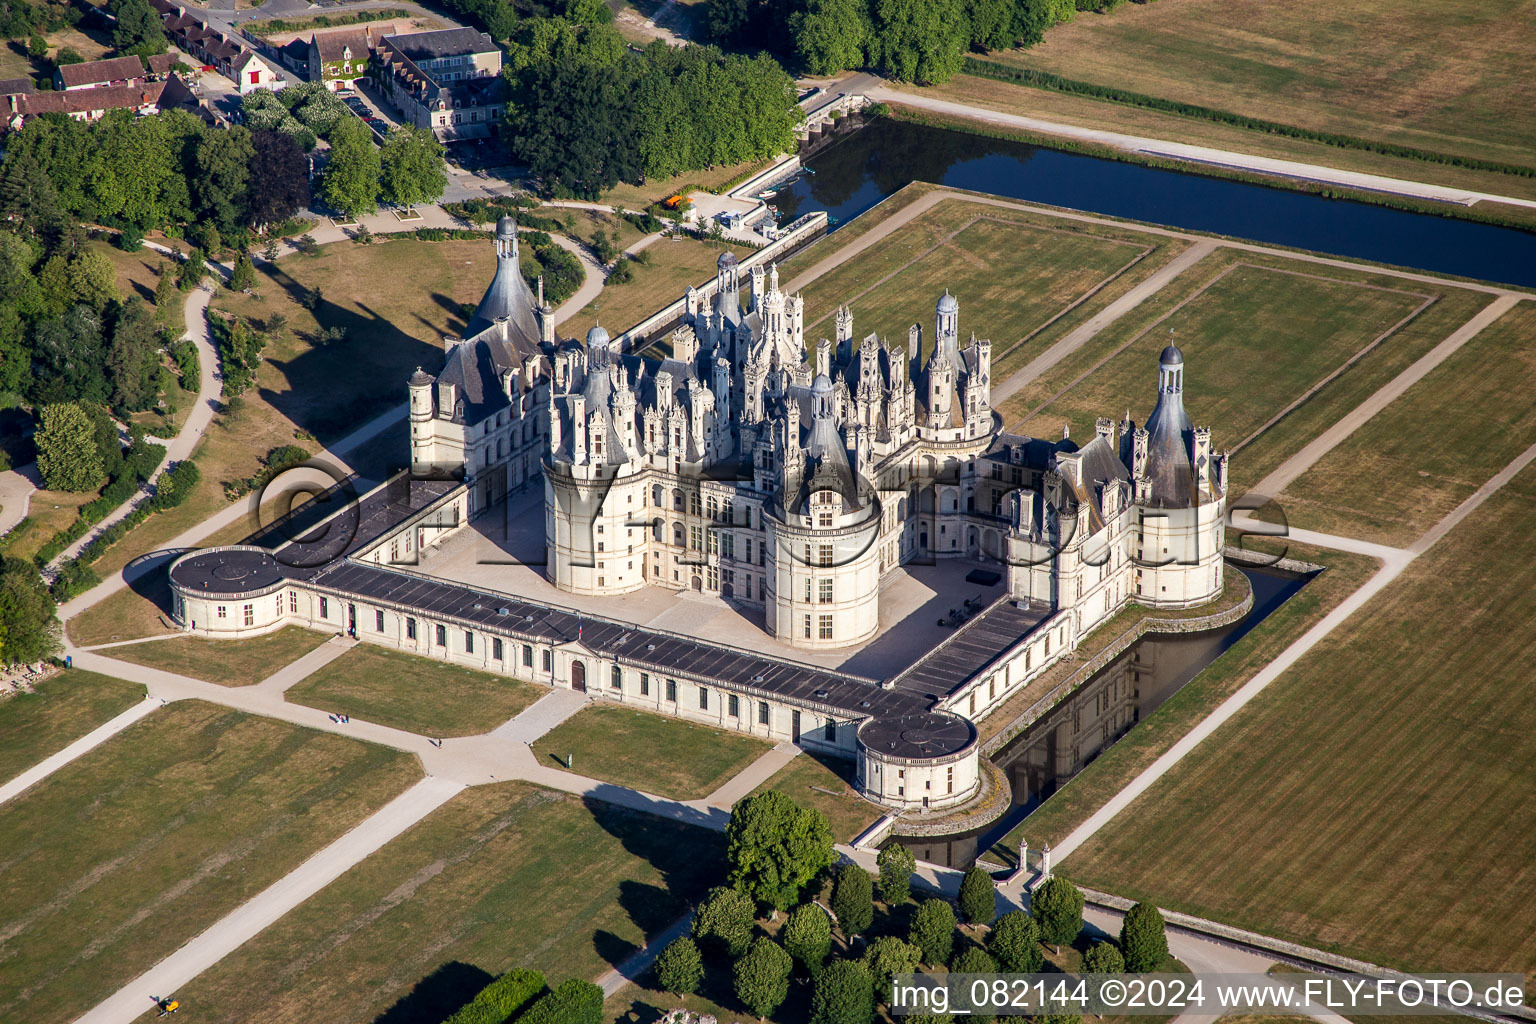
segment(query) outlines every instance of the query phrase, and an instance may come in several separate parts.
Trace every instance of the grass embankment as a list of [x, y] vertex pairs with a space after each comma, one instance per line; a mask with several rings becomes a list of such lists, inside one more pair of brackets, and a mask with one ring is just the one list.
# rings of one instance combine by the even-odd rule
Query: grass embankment
[[11, 779], [144, 699], [145, 688], [139, 684], [78, 669], [68, 669], [34, 685], [32, 692], [15, 694], [0, 698], [0, 781]]
[[271, 633], [242, 639], [216, 639], [188, 636], [112, 648], [102, 652], [109, 657], [167, 671], [226, 686], [253, 685], [326, 642], [330, 635], [294, 626], [288, 626]]
[[1536, 645], [1536, 535], [1527, 528], [1536, 512], [1536, 467], [1529, 467], [1420, 558], [1330, 640], [1313, 649], [1240, 715], [1198, 748], [1066, 861], [1061, 870], [1084, 884], [1402, 969], [1435, 969], [1447, 963], [1466, 971], [1528, 971], [1536, 956], [1530, 908], [1536, 907], [1536, 837], [1524, 815], [1536, 799], [1536, 711], [1526, 686]]
[[401, 753], [201, 703], [187, 702], [164, 708], [65, 767], [0, 809], [0, 831], [9, 837], [0, 887], [0, 931], [6, 935], [7, 956], [0, 963], [0, 997], [18, 1018], [71, 1021], [351, 828], [420, 777], [415, 760]]
[[486, 733], [521, 712], [549, 690], [545, 687], [493, 673], [478, 671], [363, 643], [287, 690], [287, 700], [407, 731], [442, 737]]
[[533, 750], [543, 764], [564, 767], [567, 754], [573, 755], [572, 772], [669, 798], [684, 800], [704, 798], [771, 748], [765, 741], [731, 731], [695, 724], [653, 713], [600, 704], [583, 710], [534, 743]]
[[330, 1020], [441, 1021], [495, 975], [515, 966], [539, 968], [553, 985], [567, 978], [593, 979], [674, 921], [722, 872], [723, 842], [715, 833], [558, 794], [523, 783], [505, 783], [468, 789], [185, 987], [180, 999], [210, 1020], [255, 1020], [286, 1024], [311, 1021], [320, 1005]]

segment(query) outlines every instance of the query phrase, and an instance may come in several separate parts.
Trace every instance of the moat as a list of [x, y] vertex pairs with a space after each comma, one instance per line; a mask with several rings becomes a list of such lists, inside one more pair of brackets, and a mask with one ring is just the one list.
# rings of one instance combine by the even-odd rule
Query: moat
[[1147, 634], [990, 758], [1006, 774], [1013, 792], [1009, 812], [986, 828], [950, 836], [899, 838], [921, 860], [948, 866], [966, 866], [1020, 823], [1029, 813], [1193, 679], [1196, 675], [1306, 585], [1311, 576], [1276, 569], [1242, 567], [1254, 591], [1254, 605], [1246, 619], [1227, 627], [1194, 634]]
[[1063, 152], [1024, 143], [880, 118], [810, 145], [804, 158], [815, 174], [803, 176], [772, 198], [783, 224], [811, 211], [824, 210], [832, 217], [834, 230], [916, 180], [1028, 201], [1418, 269], [1525, 286], [1536, 286], [1536, 233], [1289, 190]]

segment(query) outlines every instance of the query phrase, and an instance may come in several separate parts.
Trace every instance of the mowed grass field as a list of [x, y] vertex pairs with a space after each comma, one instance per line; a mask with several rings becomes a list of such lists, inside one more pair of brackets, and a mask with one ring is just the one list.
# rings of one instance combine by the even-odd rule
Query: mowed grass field
[[1530, 971], [1536, 959], [1536, 833], [1528, 813], [1536, 800], [1536, 706], [1529, 698], [1530, 667], [1536, 651], [1536, 536], [1529, 528], [1536, 513], [1536, 467], [1528, 467], [1413, 564], [1335, 636], [1314, 650], [1063, 864], [1063, 873], [1085, 884], [1404, 969]]
[[836, 842], [850, 842], [885, 813], [883, 808], [859, 796], [852, 786], [854, 767], [852, 760], [825, 758], [803, 751], [757, 789], [753, 794], [773, 790], [785, 793], [801, 805], [820, 810], [828, 821]]
[[287, 690], [286, 700], [405, 730], [439, 737], [473, 735], [490, 731], [522, 711], [548, 692], [548, 688], [502, 675], [470, 669], [362, 643]]
[[1400, 546], [1407, 546], [1507, 464], [1536, 437], [1536, 305], [1524, 301], [1492, 323], [1415, 386], [1357, 430], [1289, 486], [1281, 497], [1291, 522], [1305, 527], [1346, 533]]
[[[588, 330], [599, 322], [615, 337], [665, 306], [681, 298], [690, 286], [700, 284], [714, 276], [718, 259], [725, 250], [688, 237], [660, 239], [643, 250], [649, 263], [632, 263], [633, 278], [625, 283], [606, 283], [597, 299], [558, 324], [559, 336], [584, 339]], [[739, 257], [747, 254], [741, 247], [734, 247]]]
[[1165, 0], [1156, 4], [1125, 4], [1110, 15], [1079, 14], [1072, 23], [1049, 29], [1042, 45], [990, 56], [994, 59], [1055, 73], [1071, 78], [1319, 130], [1351, 133], [1371, 139], [1530, 166], [1536, 143], [1536, 99], [1525, 80], [1536, 58], [1536, 4], [1528, 0], [1488, 0], [1475, 4], [1447, 5], [1428, 0], [1389, 3], [1384, 0], [1292, 0], [1281, 5], [1260, 0]]
[[329, 639], [329, 635], [295, 626], [290, 626], [261, 636], [237, 639], [215, 639], [187, 636], [111, 648], [104, 653], [109, 657], [227, 686], [253, 685], [318, 647]]
[[621, 707], [599, 705], [584, 709], [532, 744], [534, 752], [543, 765], [564, 767], [566, 755], [573, 755], [572, 772], [672, 799], [688, 800], [706, 797], [771, 748], [769, 743], [751, 736]]
[[1215, 447], [1233, 451], [1232, 474], [1240, 489], [1248, 487], [1460, 326], [1492, 298], [1450, 285], [1422, 285], [1376, 274], [1337, 271], [1283, 258], [1218, 250], [1169, 283], [1165, 288], [1003, 403], [1002, 412], [1011, 429], [1043, 437], [1058, 437], [1065, 423], [1077, 437], [1091, 436], [1096, 416], [1120, 417], [1126, 409], [1142, 424], [1155, 404], [1158, 355], [1170, 341], [1182, 348], [1186, 360], [1185, 405], [1195, 423], [1212, 426]]
[[688, 903], [723, 878], [723, 838], [714, 833], [577, 799], [519, 782], [469, 788], [181, 990], [182, 1004], [201, 1021], [294, 1024], [301, 1022], [441, 1021], [493, 976], [516, 965], [541, 969], [553, 984], [570, 977], [593, 979], [685, 913]]
[[0, 833], [8, 837], [0, 857], [0, 999], [16, 1019], [55, 1022], [70, 1021], [357, 824], [420, 777], [415, 760], [404, 754], [200, 703], [177, 703], [153, 714], [0, 808]]
[[0, 781], [7, 781], [73, 742], [144, 699], [145, 689], [142, 685], [84, 670], [69, 669], [34, 685], [32, 692], [0, 697]]

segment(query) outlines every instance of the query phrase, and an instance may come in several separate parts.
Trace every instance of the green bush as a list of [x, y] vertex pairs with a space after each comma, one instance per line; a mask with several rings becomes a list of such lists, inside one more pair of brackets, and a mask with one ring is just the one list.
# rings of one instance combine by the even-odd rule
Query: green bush
[[443, 1024], [501, 1024], [518, 1014], [546, 991], [544, 975], [534, 969], [514, 968], [498, 977], [480, 991], [473, 1000], [447, 1019]]
[[569, 979], [541, 998], [518, 1019], [518, 1024], [603, 1024], [603, 1008], [604, 996], [601, 988], [592, 982], [579, 979]]

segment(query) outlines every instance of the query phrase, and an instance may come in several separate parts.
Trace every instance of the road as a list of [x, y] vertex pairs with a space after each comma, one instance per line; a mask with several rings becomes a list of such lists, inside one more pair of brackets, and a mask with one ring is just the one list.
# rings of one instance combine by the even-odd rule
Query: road
[[870, 99], [1007, 127], [1062, 137], [1130, 152], [1291, 179], [1468, 206], [1485, 201], [1536, 209], [1534, 200], [1345, 170], [1322, 165], [1289, 161], [1096, 129], [1091, 129], [959, 103], [876, 83], [862, 89]]

